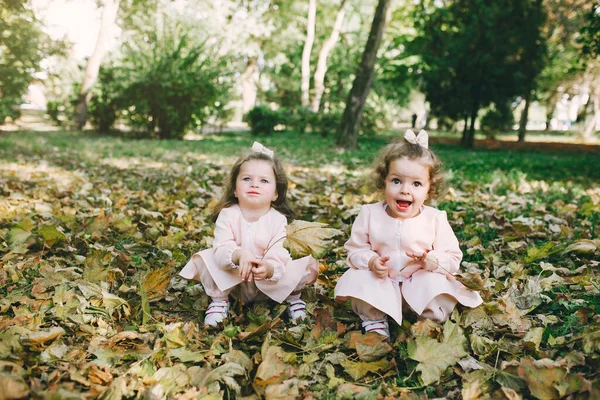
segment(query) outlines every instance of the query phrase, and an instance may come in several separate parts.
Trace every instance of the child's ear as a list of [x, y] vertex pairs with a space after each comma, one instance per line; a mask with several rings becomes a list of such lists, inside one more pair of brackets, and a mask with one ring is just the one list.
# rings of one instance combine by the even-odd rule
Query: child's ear
[[275, 202], [278, 198], [278, 194], [279, 193], [275, 192], [272, 199], [272, 202]]

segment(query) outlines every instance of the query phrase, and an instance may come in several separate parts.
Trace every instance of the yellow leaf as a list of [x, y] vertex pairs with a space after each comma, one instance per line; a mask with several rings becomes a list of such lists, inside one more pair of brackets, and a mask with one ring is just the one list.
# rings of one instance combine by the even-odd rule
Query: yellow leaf
[[299, 258], [310, 255], [317, 259], [323, 257], [330, 247], [332, 239], [336, 236], [342, 233], [340, 230], [329, 228], [327, 224], [300, 220], [294, 220], [292, 223], [286, 226], [286, 239], [284, 243], [284, 247], [289, 250], [292, 257]]
[[340, 364], [344, 367], [346, 373], [348, 373], [356, 382], [370, 372], [377, 372], [385, 368], [389, 367], [390, 363], [385, 359], [375, 362], [361, 362], [345, 361]]
[[438, 381], [446, 368], [455, 364], [463, 357], [467, 355], [464, 346], [466, 340], [459, 325], [448, 321], [444, 325], [444, 334], [442, 344], [432, 338], [424, 336], [420, 336], [408, 343], [408, 356], [412, 359], [420, 362], [416, 369], [421, 372], [421, 377], [425, 386]]
[[44, 344], [61, 336], [65, 334], [65, 330], [60, 327], [54, 327], [46, 331], [37, 331], [24, 335], [22, 340], [24, 344], [36, 346]]
[[152, 300], [163, 295], [168, 284], [171, 278], [171, 267], [167, 265], [167, 266], [160, 268], [155, 269], [150, 272], [146, 276], [143, 282], [143, 287], [149, 300]]
[[576, 242], [568, 246], [564, 251], [564, 253], [575, 252], [579, 254], [592, 254], [600, 248], [600, 239], [590, 240], [584, 239]]
[[383, 336], [376, 333], [369, 333], [360, 336], [356, 342], [356, 348], [359, 358], [363, 361], [374, 361], [383, 357], [387, 354], [392, 351], [392, 348]]
[[280, 383], [287, 379], [291, 378], [294, 374], [294, 370], [292, 366], [285, 363], [283, 359], [286, 355], [282, 348], [275, 346], [270, 346], [266, 351], [266, 355], [256, 371], [255, 383], [260, 386], [265, 386]]
[[21, 399], [27, 397], [29, 393], [29, 390], [28, 386], [21, 377], [8, 376], [4, 375], [0, 375], [0, 399]]

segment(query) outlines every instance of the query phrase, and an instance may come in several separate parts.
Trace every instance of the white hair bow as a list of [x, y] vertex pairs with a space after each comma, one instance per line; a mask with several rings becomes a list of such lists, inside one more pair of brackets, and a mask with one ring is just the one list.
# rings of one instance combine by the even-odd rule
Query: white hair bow
[[258, 153], [264, 154], [269, 157], [272, 158], [274, 157], [274, 152], [258, 142], [254, 142], [252, 147], [251, 150]]
[[408, 142], [413, 144], [417, 144], [425, 148], [428, 148], [428, 135], [426, 131], [422, 129], [416, 136], [415, 134], [412, 130], [408, 129], [405, 133], [404, 137]]

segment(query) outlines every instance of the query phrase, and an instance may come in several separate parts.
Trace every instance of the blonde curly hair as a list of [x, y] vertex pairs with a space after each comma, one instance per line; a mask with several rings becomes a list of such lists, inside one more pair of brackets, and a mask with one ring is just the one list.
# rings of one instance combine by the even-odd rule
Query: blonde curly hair
[[385, 187], [385, 180], [389, 172], [390, 163], [395, 160], [402, 158], [407, 158], [410, 160], [422, 160], [422, 163], [429, 168], [430, 186], [428, 194], [428, 200], [439, 198], [445, 190], [445, 180], [442, 167], [442, 163], [438, 158], [433, 151], [418, 144], [410, 143], [404, 140], [401, 140], [387, 145], [381, 149], [373, 164], [373, 172], [372, 177], [377, 189], [383, 190]]

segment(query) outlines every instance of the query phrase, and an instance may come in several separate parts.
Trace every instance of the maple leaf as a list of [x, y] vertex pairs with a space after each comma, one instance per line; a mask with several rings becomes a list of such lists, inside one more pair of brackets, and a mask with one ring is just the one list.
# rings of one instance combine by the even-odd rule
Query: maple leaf
[[347, 360], [341, 363], [345, 370], [354, 380], [358, 380], [365, 376], [368, 372], [377, 372], [383, 369], [386, 369], [390, 367], [390, 362], [385, 359], [375, 362], [355, 362]]
[[421, 372], [421, 376], [424, 386], [439, 381], [442, 373], [450, 366], [454, 365], [463, 357], [467, 355], [464, 346], [466, 340], [459, 325], [448, 321], [444, 325], [444, 332], [442, 344], [433, 338], [425, 336], [418, 336], [414, 341], [410, 341], [407, 347], [409, 357], [420, 362], [416, 370]]
[[330, 227], [324, 223], [295, 220], [292, 223], [286, 226], [286, 235], [284, 243], [284, 247], [289, 250], [292, 257], [299, 258], [310, 255], [317, 259], [324, 256], [331, 246], [332, 239], [343, 232]]

